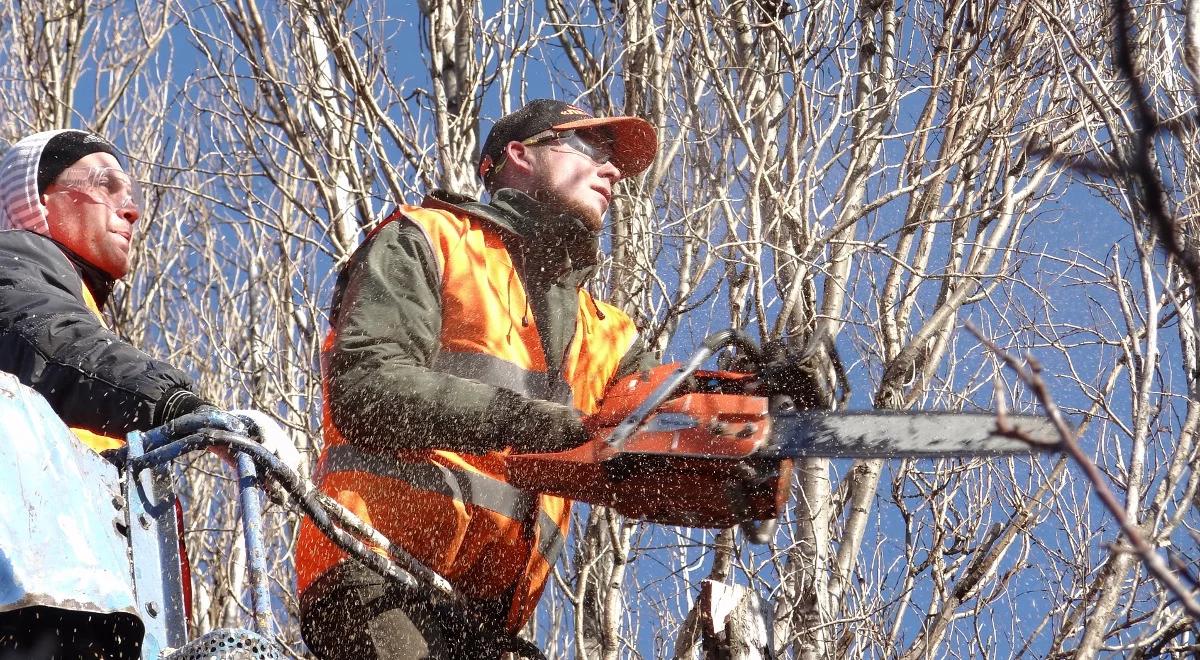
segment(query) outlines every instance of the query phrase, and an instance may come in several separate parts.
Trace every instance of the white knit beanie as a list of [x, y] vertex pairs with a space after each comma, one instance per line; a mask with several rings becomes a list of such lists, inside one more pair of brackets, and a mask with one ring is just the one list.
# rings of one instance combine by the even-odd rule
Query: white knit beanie
[[56, 135], [65, 131], [56, 130], [36, 133], [26, 137], [11, 146], [0, 161], [0, 230], [23, 229], [45, 234], [49, 231], [44, 208], [40, 202], [38, 191], [38, 167], [42, 152], [47, 142]]

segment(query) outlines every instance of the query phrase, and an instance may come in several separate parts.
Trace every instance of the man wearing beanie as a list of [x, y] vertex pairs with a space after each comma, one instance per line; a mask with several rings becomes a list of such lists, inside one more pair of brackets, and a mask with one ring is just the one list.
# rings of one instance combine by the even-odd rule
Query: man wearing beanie
[[15, 143], [0, 159], [0, 370], [10, 373], [45, 397], [56, 412], [86, 444], [99, 451], [122, 446], [126, 432], [152, 428], [206, 404], [192, 390], [191, 380], [181, 371], [134, 348], [106, 327], [99, 313], [111, 293], [115, 281], [129, 272], [132, 234], [142, 211], [135, 186], [118, 162], [114, 147], [101, 137], [78, 129], [35, 133]]
[[[129, 272], [131, 239], [143, 209], [134, 183], [122, 168], [113, 146], [101, 137], [85, 131], [61, 130], [33, 134], [19, 141], [0, 157], [0, 369], [41, 394], [81, 441], [98, 452], [123, 446], [127, 432], [153, 428], [210, 405], [193, 392], [191, 381], [183, 372], [136, 349], [107, 328], [99, 312], [107, 300], [115, 281]], [[52, 602], [0, 612], [0, 657], [127, 657], [141, 643], [141, 636], [120, 613], [77, 612], [69, 603], [60, 609]], [[278, 424], [259, 411], [233, 411], [262, 444], [295, 470], [300, 456]], [[184, 585], [188, 579], [186, 565], [182, 568]], [[7, 579], [0, 574], [0, 593]]]
[[648, 168], [658, 147], [654, 128], [637, 117], [596, 118], [576, 106], [540, 99], [496, 122], [483, 148], [477, 168], [491, 196], [487, 204], [437, 191], [417, 206], [402, 206], [370, 235], [338, 276], [323, 355], [325, 448], [315, 475], [323, 491], [375, 526], [397, 546], [446, 578], [468, 603], [467, 609], [439, 600], [434, 593], [414, 593], [392, 586], [342, 554], [305, 519], [296, 551], [303, 638], [320, 658], [493, 658], [522, 646], [515, 636], [532, 615], [569, 530], [570, 501], [516, 488], [506, 481], [505, 460], [512, 453], [565, 451], [588, 440], [582, 418], [595, 412], [609, 382], [653, 363], [630, 318], [618, 309], [596, 300], [583, 287], [597, 267], [599, 237], [615, 184]]

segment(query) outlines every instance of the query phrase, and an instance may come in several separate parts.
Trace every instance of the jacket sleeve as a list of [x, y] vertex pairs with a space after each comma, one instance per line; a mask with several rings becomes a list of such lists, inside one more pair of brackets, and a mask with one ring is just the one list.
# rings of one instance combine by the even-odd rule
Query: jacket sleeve
[[191, 392], [191, 382], [182, 372], [138, 350], [107, 329], [84, 303], [81, 294], [83, 283], [75, 269], [52, 241], [28, 231], [5, 231], [0, 235], [0, 370], [15, 374], [22, 383], [40, 393], [67, 425], [110, 435], [151, 428], [206, 403]]
[[[441, 323], [440, 287], [436, 260], [421, 230], [405, 219], [390, 223], [360, 249], [349, 265], [334, 321], [336, 335], [325, 357], [328, 400], [332, 421], [347, 442], [375, 448], [400, 449], [442, 449], [481, 454], [515, 444], [518, 428], [529, 428], [530, 416], [555, 414], [547, 407], [508, 390], [430, 369], [440, 345]], [[565, 406], [558, 406], [564, 415], [570, 412]]]
[[639, 371], [647, 371], [659, 365], [660, 361], [641, 335], [639, 334], [634, 343], [622, 358], [610, 383], [614, 382]]

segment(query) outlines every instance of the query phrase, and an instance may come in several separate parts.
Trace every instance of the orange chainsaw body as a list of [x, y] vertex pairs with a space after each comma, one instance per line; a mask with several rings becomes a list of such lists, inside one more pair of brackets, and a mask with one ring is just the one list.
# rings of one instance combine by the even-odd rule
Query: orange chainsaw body
[[523, 488], [614, 508], [626, 516], [669, 525], [723, 528], [749, 521], [777, 519], [788, 496], [792, 461], [757, 456], [772, 438], [767, 398], [739, 392], [752, 375], [729, 372], [697, 371], [690, 382], [703, 386], [687, 388], [658, 407], [619, 448], [607, 442], [613, 430], [666, 378], [675, 372], [679, 365], [665, 365], [627, 378], [611, 387], [599, 411], [586, 421], [593, 439], [572, 450], [557, 453], [511, 455], [508, 460], [508, 481]]

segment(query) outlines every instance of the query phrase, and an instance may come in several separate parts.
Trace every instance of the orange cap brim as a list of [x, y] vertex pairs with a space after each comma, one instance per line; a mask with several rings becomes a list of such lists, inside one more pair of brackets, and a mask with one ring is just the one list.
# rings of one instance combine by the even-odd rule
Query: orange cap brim
[[613, 135], [613, 163], [625, 177], [637, 175], [644, 171], [653, 161], [658, 149], [657, 133], [653, 126], [642, 118], [629, 116], [588, 118], [555, 125], [551, 128], [557, 131], [592, 128], [604, 126], [610, 129]]

